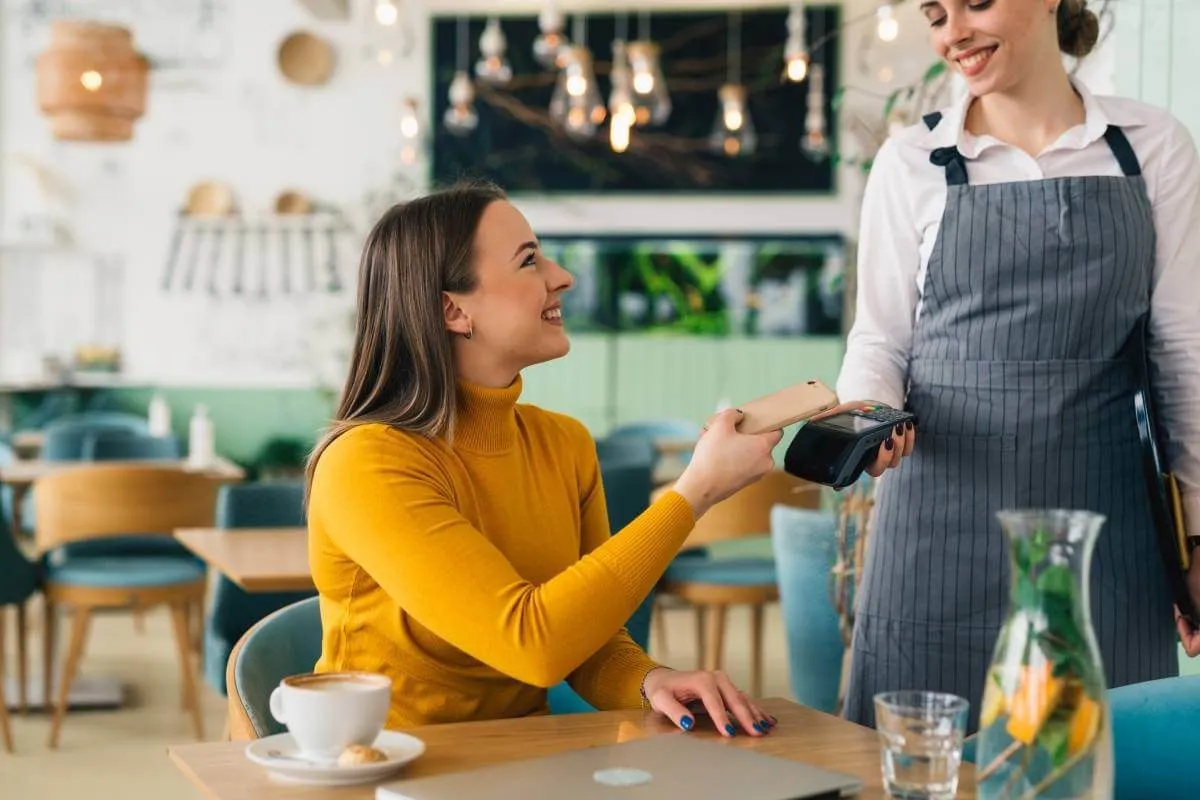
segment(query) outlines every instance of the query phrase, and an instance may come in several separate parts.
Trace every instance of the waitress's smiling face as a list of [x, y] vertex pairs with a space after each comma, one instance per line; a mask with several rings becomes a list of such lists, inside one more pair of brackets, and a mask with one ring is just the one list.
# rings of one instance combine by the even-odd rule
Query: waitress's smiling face
[[1048, 57], [1059, 58], [1056, 12], [1059, 0], [922, 0], [920, 7], [930, 25], [932, 46], [935, 52], [966, 79], [970, 93], [977, 97], [990, 93], [1009, 91], [1032, 75], [1036, 75]]

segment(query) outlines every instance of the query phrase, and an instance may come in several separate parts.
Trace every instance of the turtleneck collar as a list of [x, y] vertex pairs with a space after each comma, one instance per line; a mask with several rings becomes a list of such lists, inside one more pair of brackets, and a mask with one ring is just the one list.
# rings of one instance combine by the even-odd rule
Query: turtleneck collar
[[457, 386], [458, 409], [454, 439], [455, 449], [484, 454], [498, 454], [506, 451], [513, 446], [517, 437], [517, 425], [515, 407], [522, 390], [522, 378], [520, 374], [507, 387], [497, 388], [486, 387], [459, 380]]

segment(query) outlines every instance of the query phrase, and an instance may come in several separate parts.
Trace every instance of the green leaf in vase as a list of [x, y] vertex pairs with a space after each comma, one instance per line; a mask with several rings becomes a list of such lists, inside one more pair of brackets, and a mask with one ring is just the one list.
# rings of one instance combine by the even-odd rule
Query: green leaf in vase
[[1016, 577], [1016, 589], [1014, 595], [1014, 599], [1017, 606], [1024, 611], [1034, 613], [1040, 611], [1042, 603], [1042, 596], [1033, 582], [1025, 571], [1020, 571]]
[[947, 65], [944, 60], [938, 60], [931, 64], [923, 76], [921, 82], [926, 84], [938, 77], [946, 71]]
[[1069, 721], [1057, 713], [1047, 720], [1038, 733], [1037, 740], [1037, 745], [1047, 752], [1056, 768], [1061, 766], [1066, 761], [1068, 754]]
[[1029, 546], [1028, 553], [1030, 566], [1034, 566], [1041, 563], [1049, 553], [1050, 537], [1049, 533], [1043, 529], [1038, 529], [1029, 539]]
[[1037, 586], [1038, 590], [1049, 595], [1053, 595], [1070, 600], [1074, 590], [1074, 583], [1070, 569], [1064, 565], [1053, 565], [1045, 569], [1037, 578]]

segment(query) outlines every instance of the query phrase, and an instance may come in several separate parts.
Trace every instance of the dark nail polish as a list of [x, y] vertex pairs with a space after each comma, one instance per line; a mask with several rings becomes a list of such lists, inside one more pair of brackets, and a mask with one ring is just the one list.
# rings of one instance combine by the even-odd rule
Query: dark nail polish
[[683, 730], [688, 731], [692, 729], [694, 725], [694, 721], [692, 717], [688, 716], [684, 716], [680, 721], [680, 726]]
[[765, 732], [765, 730], [761, 723], [757, 722], [753, 724], [754, 730], [760, 734]]
[[725, 730], [730, 737], [734, 736], [736, 732], [732, 724], [728, 724], [725, 726]]
[[912, 430], [913, 428], [913, 423], [910, 421], [904, 422], [906, 430]]
[[884, 441], [884, 446], [887, 451], [892, 451], [894, 448], [894, 444], [891, 438]]
[[760, 720], [760, 723], [764, 729], [770, 729], [774, 725], [768, 720]]
[[898, 435], [903, 435], [904, 431], [904, 426], [901, 422], [895, 425], [895, 433]]

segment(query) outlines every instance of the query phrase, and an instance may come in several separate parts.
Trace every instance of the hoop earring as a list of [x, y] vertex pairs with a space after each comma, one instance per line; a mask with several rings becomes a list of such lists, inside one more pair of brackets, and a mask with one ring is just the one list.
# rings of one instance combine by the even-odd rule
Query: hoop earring
[[470, 340], [473, 336], [473, 324], [469, 323], [468, 331], [464, 334], [464, 338]]

